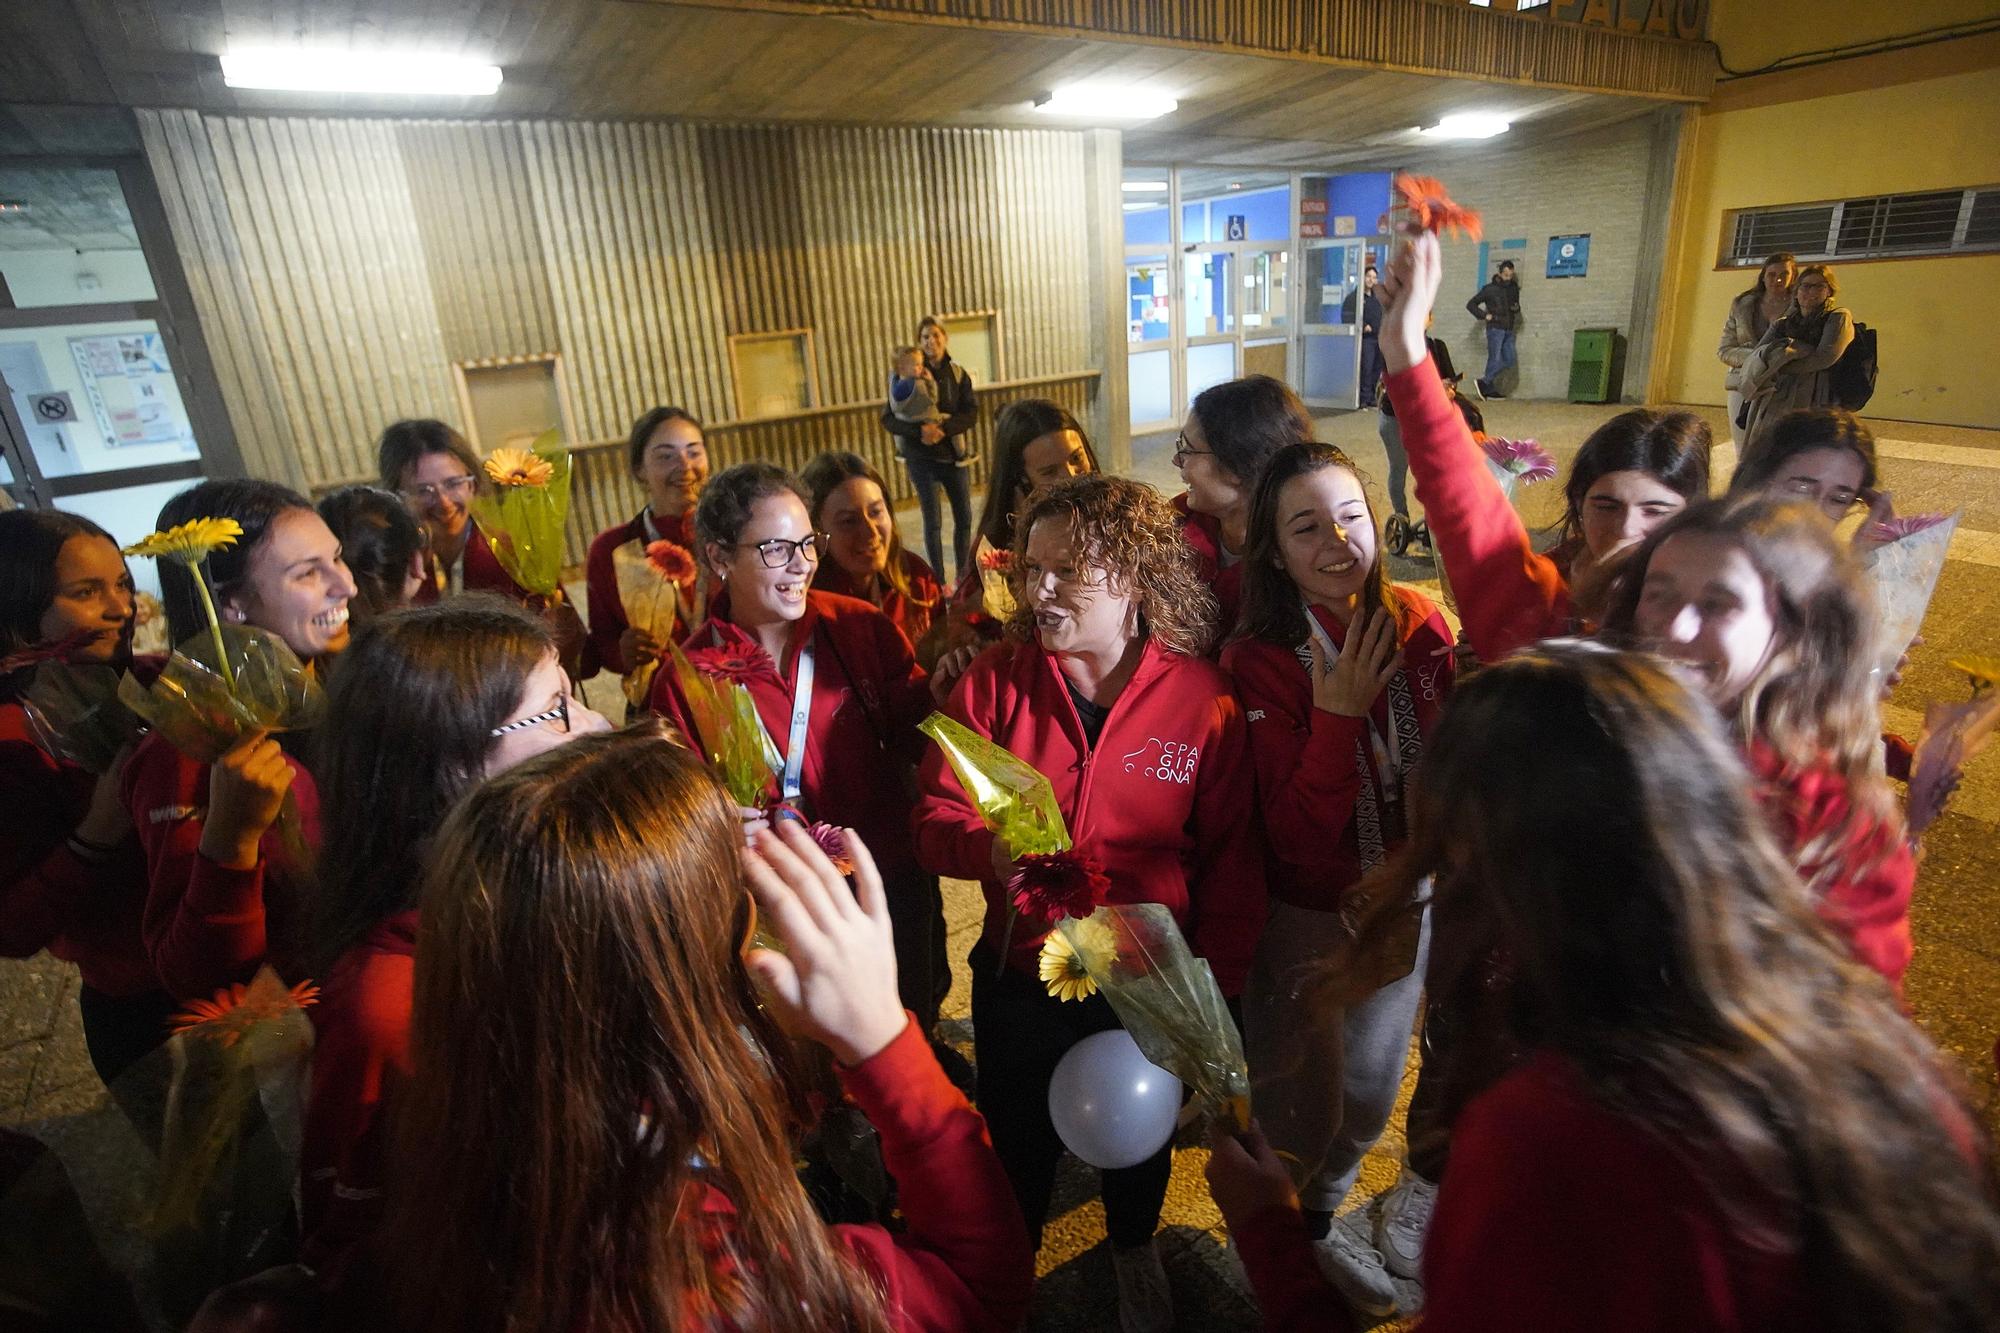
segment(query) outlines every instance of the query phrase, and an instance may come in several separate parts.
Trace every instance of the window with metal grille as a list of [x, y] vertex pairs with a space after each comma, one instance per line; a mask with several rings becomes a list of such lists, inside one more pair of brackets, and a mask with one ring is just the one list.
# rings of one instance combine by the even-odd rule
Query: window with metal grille
[[2000, 249], [2000, 186], [1877, 196], [1838, 201], [1735, 211], [1726, 217], [1723, 267], [1757, 267], [1771, 252], [1790, 251], [1801, 261], [1925, 256]]

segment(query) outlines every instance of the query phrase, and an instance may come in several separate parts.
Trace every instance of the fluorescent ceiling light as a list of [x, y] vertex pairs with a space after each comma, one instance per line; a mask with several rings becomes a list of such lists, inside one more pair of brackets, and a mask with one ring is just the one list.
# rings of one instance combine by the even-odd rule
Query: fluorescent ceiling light
[[1125, 192], [1151, 192], [1166, 191], [1168, 187], [1168, 181], [1124, 181], [1121, 188]]
[[1158, 209], [1164, 209], [1167, 201], [1161, 200], [1152, 201], [1128, 201], [1123, 204], [1123, 209], [1128, 212]]
[[264, 49], [233, 52], [220, 57], [225, 84], [234, 88], [400, 95], [439, 95], [484, 96], [495, 94], [502, 81], [502, 70], [497, 66], [458, 56], [382, 52]]
[[1416, 132], [1427, 138], [1442, 139], [1487, 139], [1508, 131], [1512, 122], [1498, 113], [1473, 112], [1444, 116], [1437, 125], [1428, 128], [1418, 127]]
[[1178, 108], [1177, 100], [1163, 93], [1134, 85], [1098, 83], [1059, 88], [1035, 98], [1035, 110], [1048, 115], [1091, 120], [1147, 120], [1170, 114]]

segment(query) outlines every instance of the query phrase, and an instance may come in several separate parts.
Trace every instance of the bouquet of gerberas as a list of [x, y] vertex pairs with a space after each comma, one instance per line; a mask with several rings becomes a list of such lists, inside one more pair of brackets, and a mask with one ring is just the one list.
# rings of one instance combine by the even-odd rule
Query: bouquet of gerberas
[[75, 764], [96, 775], [108, 772], [121, 749], [144, 733], [145, 725], [118, 697], [120, 673], [109, 664], [75, 659], [77, 653], [97, 640], [97, 633], [89, 630], [0, 659], [0, 683], [20, 674], [20, 684], [10, 686], [39, 745], [53, 756]]
[[934, 712], [917, 726], [939, 746], [985, 826], [1006, 841], [1017, 868], [1005, 887], [1009, 905], [1006, 936], [1000, 949], [1003, 969], [1017, 920], [1025, 914], [1044, 930], [1066, 919], [1087, 917], [1101, 905], [1110, 885], [1099, 861], [1076, 852], [1048, 779], [1016, 755], [943, 714]]
[[[1556, 460], [1534, 439], [1513, 440], [1480, 434], [1474, 437], [1485, 457], [1486, 464], [1504, 494], [1511, 501], [1518, 485], [1531, 485], [1553, 478], [1557, 473]], [[1441, 598], [1455, 616], [1458, 612], [1454, 592], [1442, 557], [1434, 540], [1431, 545], [1431, 558], [1438, 577]]]
[[1942, 812], [1961, 781], [1965, 765], [1989, 744], [2000, 721], [2000, 666], [2000, 657], [1974, 656], [1953, 660], [1949, 665], [1971, 677], [1972, 698], [1958, 703], [1933, 703], [1927, 708], [1923, 729], [1914, 751], [1906, 804], [1906, 821], [1911, 835], [1921, 835]]
[[[691, 621], [697, 567], [691, 551], [667, 539], [646, 544], [636, 537], [613, 550], [613, 564], [621, 606], [629, 624], [662, 645], [672, 641], [678, 624]], [[623, 683], [627, 700], [636, 706], [644, 704], [660, 660], [656, 658], [647, 661], [627, 663]]]
[[560, 580], [571, 476], [571, 455], [558, 430], [551, 429], [538, 436], [528, 450], [501, 447], [485, 460], [483, 467], [491, 486], [474, 497], [469, 512], [504, 570], [520, 587], [553, 603], [562, 599]]
[[1064, 1000], [1080, 999], [1101, 990], [1146, 1058], [1179, 1078], [1211, 1114], [1227, 1114], [1238, 1133], [1249, 1128], [1249, 1078], [1241, 1040], [1207, 961], [1194, 957], [1169, 909], [1161, 903], [1099, 906], [1090, 916], [1059, 920], [1043, 945], [1039, 971], [1051, 995]]
[[701, 734], [696, 739], [732, 797], [741, 808], [758, 808], [771, 804], [774, 778], [783, 764], [743, 681], [776, 669], [761, 649], [746, 654], [719, 647], [686, 651], [669, 638], [666, 650], [694, 727]]
[[118, 686], [118, 698], [126, 707], [191, 759], [211, 763], [250, 733], [294, 730], [312, 725], [319, 715], [323, 696], [310, 671], [278, 636], [256, 628], [220, 624], [204, 565], [211, 551], [234, 544], [242, 529], [233, 519], [197, 519], [149, 536], [126, 550], [125, 554], [171, 561], [184, 566], [201, 600], [208, 627], [176, 647], [150, 686], [128, 672]]
[[1876, 671], [1881, 677], [1890, 674], [1919, 631], [1947, 557], [1949, 545], [1961, 515], [1957, 511], [1910, 516], [1870, 524], [1863, 535], [1868, 543], [1858, 557], [1871, 579], [1877, 620]]

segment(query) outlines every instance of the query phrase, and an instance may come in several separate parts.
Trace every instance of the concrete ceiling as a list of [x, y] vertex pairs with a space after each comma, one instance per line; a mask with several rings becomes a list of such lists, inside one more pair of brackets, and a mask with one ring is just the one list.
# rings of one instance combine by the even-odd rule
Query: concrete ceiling
[[[1142, 82], [1178, 97], [1177, 113], [1126, 130], [1127, 160], [1289, 168], [1390, 163], [1431, 147], [1410, 132], [1456, 110], [1499, 111], [1517, 118], [1512, 142], [1563, 134], [1637, 115], [1660, 103], [1648, 99], [1332, 66], [1277, 58], [1133, 43], [876, 20], [862, 16], [737, 11], [648, 0], [10, 0], [0, 6], [0, 103], [195, 107], [202, 110], [453, 116], [667, 117], [706, 120], [1046, 126], [1057, 122], [1032, 110], [1032, 99], [1056, 85], [1087, 80]], [[501, 92], [490, 98], [397, 98], [239, 91], [224, 86], [217, 57], [227, 48], [259, 45], [425, 50], [490, 59], [506, 71]]]
[[24, 206], [0, 210], [0, 251], [71, 249], [80, 250], [139, 250], [139, 242], [115, 172], [104, 168], [0, 167], [0, 204]]

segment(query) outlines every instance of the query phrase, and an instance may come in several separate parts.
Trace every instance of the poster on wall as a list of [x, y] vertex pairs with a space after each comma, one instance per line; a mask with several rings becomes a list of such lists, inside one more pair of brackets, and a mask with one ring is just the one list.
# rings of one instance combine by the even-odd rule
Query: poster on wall
[[1590, 238], [1589, 233], [1551, 237], [1548, 244], [1546, 278], [1587, 277]]
[[143, 331], [69, 338], [70, 348], [107, 448], [179, 444], [186, 455], [198, 452], [159, 333]]

